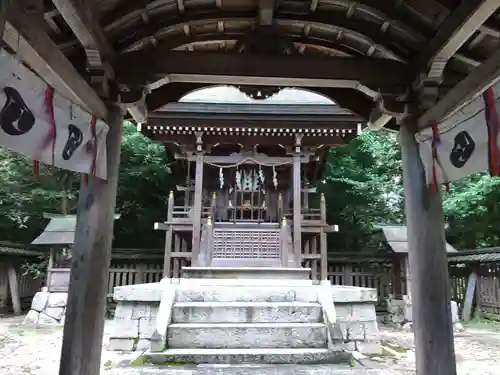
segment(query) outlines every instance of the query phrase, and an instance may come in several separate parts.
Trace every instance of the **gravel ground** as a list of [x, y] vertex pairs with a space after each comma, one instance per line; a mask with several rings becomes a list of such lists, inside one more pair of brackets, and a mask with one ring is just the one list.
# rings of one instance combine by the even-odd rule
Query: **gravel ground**
[[[37, 328], [19, 326], [22, 318], [0, 318], [0, 375], [57, 375], [62, 337], [62, 328], [55, 327]], [[500, 329], [498, 325], [487, 324], [468, 328], [463, 332], [456, 334], [455, 343], [458, 375], [500, 375], [500, 367], [498, 363], [498, 357], [500, 353]], [[412, 333], [382, 327], [381, 334], [384, 345], [393, 348], [392, 355], [381, 358], [376, 362], [376, 367], [388, 369], [387, 373], [401, 375], [411, 375], [415, 373], [415, 365], [413, 339]], [[103, 375], [110, 369], [122, 361], [134, 358], [138, 355], [124, 354], [104, 350], [102, 361]], [[104, 343], [108, 341], [106, 328]]]

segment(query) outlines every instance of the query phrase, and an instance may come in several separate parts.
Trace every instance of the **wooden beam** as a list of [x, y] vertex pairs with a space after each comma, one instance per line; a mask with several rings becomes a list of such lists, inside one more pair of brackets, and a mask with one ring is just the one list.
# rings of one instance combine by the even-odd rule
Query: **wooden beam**
[[[122, 55], [116, 71], [119, 83], [140, 85], [147, 84], [153, 89], [172, 82], [194, 82], [210, 84], [253, 84], [277, 86], [334, 87], [351, 88], [359, 90], [372, 97], [377, 97], [379, 92], [404, 93], [411, 81], [412, 73], [406, 64], [394, 60], [360, 57], [334, 57], [276, 56], [272, 58], [254, 55], [226, 54], [174, 51], [159, 49], [128, 52]], [[142, 69], [145, 65], [149, 69]]]
[[261, 26], [270, 26], [272, 25], [274, 16], [275, 0], [259, 0], [259, 22]]
[[[172, 245], [173, 229], [172, 225], [168, 225], [166, 229], [165, 238], [164, 260], [163, 269], [163, 278], [170, 278], [171, 269], [170, 268], [172, 249]], [[168, 201], [167, 221], [169, 222], [173, 221], [174, 199], [174, 192], [170, 190]]]
[[[249, 160], [250, 158], [258, 163], [280, 163], [293, 162], [293, 156], [285, 157], [273, 157], [261, 154], [257, 155], [249, 155], [235, 154], [237, 155], [220, 156], [216, 156], [204, 155], [204, 162], [219, 164], [239, 164], [246, 160], [245, 164], [254, 164], [254, 162]], [[179, 159], [191, 161], [196, 163], [197, 157], [196, 155], [186, 155], [175, 154], [175, 159], [179, 160]], [[300, 158], [300, 163], [309, 163], [310, 161], [309, 155], [305, 156], [301, 155]]]
[[204, 167], [203, 162], [204, 156], [204, 152], [198, 149], [197, 154], [195, 174], [195, 186], [194, 197], [193, 212], [192, 219], [193, 217], [192, 244], [192, 266], [198, 265], [198, 260], [200, 253], [201, 225], [202, 202], [203, 184], [203, 172]]
[[456, 10], [453, 11], [440, 26], [437, 34], [430, 42], [428, 46], [418, 58], [418, 67], [421, 69], [428, 69], [426, 72], [429, 78], [441, 78], [446, 64], [452, 57], [483, 24], [500, 6], [500, 0], [468, 0], [460, 3]]
[[106, 142], [108, 180], [104, 181], [96, 178], [91, 178], [88, 184], [81, 183], [78, 206], [78, 212], [72, 260], [72, 264], [64, 330], [59, 375], [95, 375], [100, 373], [106, 301], [107, 294], [115, 207], [119, 172], [123, 114], [121, 109], [117, 105], [110, 108], [107, 120], [110, 126]]
[[301, 141], [304, 136], [296, 134], [295, 139], [295, 152], [293, 156], [293, 171], [292, 169], [293, 177], [293, 247], [295, 259], [297, 263], [295, 267], [301, 267], [300, 263], [302, 254], [302, 220], [301, 211], [302, 207], [301, 198], [301, 153]]
[[456, 375], [456, 367], [454, 351], [454, 341], [450, 306], [449, 301], [449, 285], [448, 262], [446, 251], [444, 228], [444, 217], [440, 193], [434, 191], [432, 186], [426, 186], [423, 164], [420, 158], [414, 130], [416, 124], [408, 123], [401, 127], [400, 140], [402, 155], [404, 190], [405, 194], [405, 207], [408, 235], [409, 259], [412, 281], [411, 292], [416, 353], [416, 374], [427, 374]]
[[438, 123], [445, 117], [479, 95], [487, 88], [495, 83], [500, 78], [500, 49], [496, 49], [494, 53], [477, 68], [473, 70], [470, 74], [446, 93], [438, 102], [419, 117], [418, 122], [419, 128], [424, 128], [432, 126], [436, 123]]
[[101, 99], [63, 54], [44, 29], [43, 19], [25, 12], [21, 5], [16, 1], [5, 28], [4, 40], [15, 53], [18, 58], [29, 66], [45, 81], [52, 86], [62, 95], [91, 113], [102, 119], [107, 119], [107, 108]]
[[[239, 136], [235, 135], [231, 136], [212, 136], [204, 136], [204, 142], [207, 148], [209, 148], [217, 144], [235, 144], [239, 143], [244, 144], [277, 146], [282, 145], [289, 145], [293, 144], [293, 136], [281, 136], [277, 137], [267, 136]], [[314, 146], [318, 148], [322, 145], [329, 146], [345, 144], [356, 136], [356, 133], [351, 133], [344, 136], [335, 135], [329, 136], [304, 136], [303, 141], [303, 146]], [[142, 132], [149, 137], [164, 143], [178, 144], [183, 145], [194, 145], [194, 137], [187, 135], [177, 135], [155, 134], [151, 134], [151, 132]]]
[[476, 293], [478, 278], [477, 270], [473, 269], [470, 275], [469, 275], [466, 292], [463, 304], [462, 315], [462, 320], [466, 322], [472, 318], [474, 297]]
[[8, 276], [9, 286], [11, 298], [13, 309], [14, 315], [21, 315], [21, 302], [19, 288], [19, 281], [17, 276], [17, 272], [14, 264], [11, 261], [8, 266]]
[[113, 65], [115, 58], [115, 53], [111, 45], [108, 41], [103, 31], [98, 23], [98, 20], [94, 12], [95, 1], [83, 0], [52, 0], [55, 6], [75, 35], [83, 46], [85, 50], [88, 62], [91, 67], [101, 67], [105, 61]]

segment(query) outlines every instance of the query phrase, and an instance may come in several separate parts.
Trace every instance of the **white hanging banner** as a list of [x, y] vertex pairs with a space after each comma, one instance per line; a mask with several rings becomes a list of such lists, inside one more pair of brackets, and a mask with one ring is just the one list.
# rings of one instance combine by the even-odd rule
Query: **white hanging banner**
[[498, 118], [500, 105], [500, 83], [497, 83], [439, 123], [434, 133], [432, 128], [425, 129], [416, 134], [416, 139], [419, 144], [420, 157], [423, 163], [428, 184], [440, 184], [455, 181], [475, 173], [488, 170], [494, 174], [498, 173], [499, 160], [497, 156], [500, 145], [500, 140], [498, 132], [499, 124]]
[[97, 176], [102, 179], [107, 179], [106, 162], [106, 138], [109, 127], [102, 121], [96, 119], [76, 105], [52, 90], [43, 80], [25, 67], [9, 53], [0, 48], [0, 145], [29, 158], [35, 160], [64, 169]]

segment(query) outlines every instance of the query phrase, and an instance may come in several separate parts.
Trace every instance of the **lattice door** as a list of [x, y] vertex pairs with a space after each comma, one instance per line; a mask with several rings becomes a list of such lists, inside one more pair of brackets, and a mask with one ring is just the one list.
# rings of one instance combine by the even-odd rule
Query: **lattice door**
[[228, 259], [279, 260], [280, 258], [280, 241], [279, 230], [238, 230], [216, 229], [214, 230], [212, 258]]

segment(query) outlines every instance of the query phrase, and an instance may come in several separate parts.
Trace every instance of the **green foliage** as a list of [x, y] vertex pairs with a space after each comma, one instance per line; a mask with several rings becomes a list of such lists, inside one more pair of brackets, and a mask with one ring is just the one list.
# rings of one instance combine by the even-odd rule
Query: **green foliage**
[[36, 261], [32, 261], [26, 262], [20, 266], [22, 271], [23, 271], [23, 275], [29, 275], [34, 279], [38, 279], [43, 278], [46, 276], [48, 265], [49, 260], [48, 255], [40, 255]]
[[491, 177], [486, 173], [480, 173], [452, 184], [450, 193], [444, 195], [444, 209], [447, 220], [449, 224], [448, 238], [452, 244], [459, 248], [471, 249], [481, 247], [499, 246], [500, 242], [500, 211], [498, 208], [498, 203], [500, 199], [500, 177]]
[[403, 219], [403, 204], [400, 151], [395, 136], [391, 134], [370, 132], [363, 134], [345, 146], [340, 146], [331, 150], [325, 170], [321, 189], [324, 193], [327, 201], [328, 219], [329, 223], [339, 225], [340, 231], [329, 236], [329, 250], [334, 251], [366, 251], [380, 248], [380, 242], [373, 234], [373, 225], [383, 223], [400, 223]]
[[[170, 161], [163, 146], [153, 142], [140, 134], [131, 123], [125, 123], [122, 144], [121, 166], [116, 211], [121, 214], [121, 218], [115, 222], [115, 247], [159, 247], [163, 245], [164, 233], [152, 231], [154, 221], [164, 220], [166, 215], [168, 193], [175, 185], [169, 166]], [[56, 169], [54, 173], [46, 166], [40, 165], [40, 174], [37, 181], [33, 173], [32, 163], [24, 158], [8, 150], [0, 148], [0, 234], [2, 240], [29, 244], [43, 229], [47, 223], [42, 216], [44, 212], [55, 213], [76, 213], [78, 194], [81, 178], [78, 174]]]

